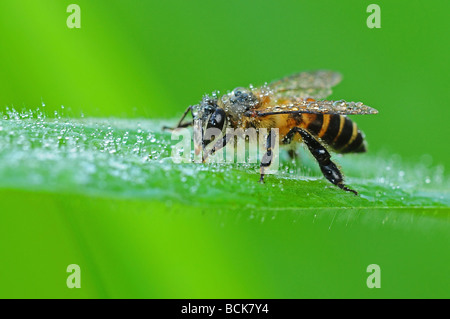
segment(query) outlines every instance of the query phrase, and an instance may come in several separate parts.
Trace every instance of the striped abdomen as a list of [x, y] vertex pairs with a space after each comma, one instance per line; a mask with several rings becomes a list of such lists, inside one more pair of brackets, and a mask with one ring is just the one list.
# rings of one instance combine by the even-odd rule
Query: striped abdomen
[[366, 152], [366, 145], [361, 132], [359, 130], [355, 122], [345, 116], [332, 114], [310, 114], [302, 113], [299, 126], [307, 130], [316, 137], [321, 139], [336, 151], [341, 153], [358, 152]]

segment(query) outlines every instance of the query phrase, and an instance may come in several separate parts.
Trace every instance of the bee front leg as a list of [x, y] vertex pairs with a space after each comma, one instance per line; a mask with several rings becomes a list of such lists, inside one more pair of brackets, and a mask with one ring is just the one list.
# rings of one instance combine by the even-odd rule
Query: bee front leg
[[275, 142], [276, 134], [272, 134], [272, 130], [271, 129], [267, 137], [266, 148], [266, 152], [263, 156], [261, 160], [260, 167], [260, 177], [259, 181], [260, 183], [264, 183], [264, 170], [265, 168], [270, 166], [273, 158], [272, 146]]
[[184, 128], [193, 125], [193, 121], [183, 122], [184, 119], [191, 110], [192, 113], [192, 106], [189, 106], [184, 112], [176, 127], [172, 127], [164, 126], [161, 128], [164, 130], [173, 130], [179, 128]]
[[220, 150], [221, 149], [226, 146], [228, 142], [234, 135], [229, 133], [230, 134], [225, 134], [222, 139], [218, 140], [211, 149], [212, 150], [207, 151], [203, 148], [204, 153], [203, 155], [202, 162], [204, 163], [210, 155], [214, 155], [216, 151]]
[[288, 133], [284, 139], [283, 142], [287, 143], [291, 141], [294, 134], [299, 133], [311, 153], [315, 158], [319, 164], [321, 170], [323, 174], [329, 181], [343, 190], [351, 192], [357, 195], [358, 193], [353, 190], [348, 188], [344, 183], [342, 174], [334, 162], [331, 161], [331, 156], [324, 146], [308, 132], [298, 127], [293, 127]]

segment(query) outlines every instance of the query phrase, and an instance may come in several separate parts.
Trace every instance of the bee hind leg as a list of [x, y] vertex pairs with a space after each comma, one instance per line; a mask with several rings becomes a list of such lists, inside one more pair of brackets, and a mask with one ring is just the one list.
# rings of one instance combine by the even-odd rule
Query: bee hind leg
[[308, 132], [298, 127], [294, 127], [288, 132], [283, 141], [285, 143], [291, 141], [295, 133], [299, 133], [311, 153], [317, 161], [323, 174], [329, 181], [343, 190], [354, 193], [355, 195], [359, 194], [357, 192], [347, 187], [344, 183], [342, 174], [334, 162], [331, 161], [331, 156], [324, 146]]

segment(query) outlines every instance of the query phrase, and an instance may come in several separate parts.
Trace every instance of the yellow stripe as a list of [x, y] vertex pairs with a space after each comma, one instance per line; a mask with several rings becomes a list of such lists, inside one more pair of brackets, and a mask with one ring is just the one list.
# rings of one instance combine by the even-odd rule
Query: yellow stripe
[[344, 126], [345, 122], [345, 117], [341, 115], [339, 116], [340, 122], [340, 127], [338, 132], [334, 140], [333, 139], [333, 143], [336, 142], [340, 135]]
[[326, 132], [328, 128], [330, 121], [331, 116], [327, 114], [324, 114], [323, 117], [323, 122], [322, 127], [318, 135], [319, 138], [321, 138]]
[[358, 134], [358, 130], [357, 126], [355, 122], [352, 122], [353, 125], [352, 130], [352, 135], [350, 139], [341, 149], [341, 150], [345, 150], [356, 138]]

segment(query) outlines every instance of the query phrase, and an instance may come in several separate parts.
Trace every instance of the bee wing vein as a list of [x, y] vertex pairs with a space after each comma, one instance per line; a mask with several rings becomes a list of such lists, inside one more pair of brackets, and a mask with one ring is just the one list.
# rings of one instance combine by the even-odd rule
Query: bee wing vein
[[339, 83], [342, 78], [341, 74], [337, 72], [324, 70], [319, 70], [317, 71], [303, 72], [294, 74], [273, 82], [268, 85], [276, 96], [281, 97], [310, 97], [318, 99], [328, 97], [331, 93], [331, 88]]
[[343, 100], [335, 101], [331, 100], [313, 101], [301, 100], [285, 104], [281, 104], [266, 108], [257, 110], [257, 116], [262, 116], [280, 114], [296, 114], [300, 113], [331, 114], [340, 114], [344, 115], [361, 114], [378, 114], [377, 110], [364, 104], [361, 102], [347, 102]]

